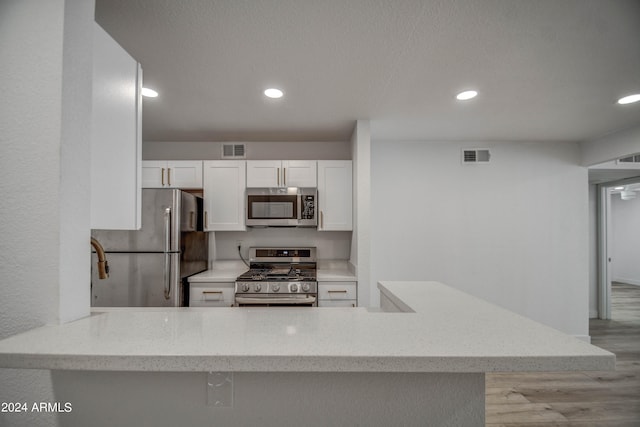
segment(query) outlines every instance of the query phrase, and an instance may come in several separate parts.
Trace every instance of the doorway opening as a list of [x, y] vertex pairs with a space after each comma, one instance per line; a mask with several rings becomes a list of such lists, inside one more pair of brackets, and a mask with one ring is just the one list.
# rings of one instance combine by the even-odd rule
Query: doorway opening
[[608, 182], [597, 185], [597, 215], [598, 237], [597, 242], [598, 252], [598, 284], [597, 288], [598, 300], [598, 318], [608, 320], [612, 318], [611, 300], [612, 284], [614, 278], [613, 273], [614, 249], [613, 232], [614, 228], [613, 221], [614, 216], [612, 212], [612, 197], [619, 197], [623, 200], [631, 200], [640, 197], [640, 177], [633, 177], [614, 181]]

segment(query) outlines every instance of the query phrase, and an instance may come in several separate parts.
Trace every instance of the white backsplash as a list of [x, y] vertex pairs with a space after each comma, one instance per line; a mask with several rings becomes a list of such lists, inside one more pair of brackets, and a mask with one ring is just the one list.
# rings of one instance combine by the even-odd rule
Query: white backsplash
[[317, 256], [319, 260], [349, 260], [352, 232], [346, 231], [319, 232], [315, 229], [307, 228], [249, 228], [246, 232], [216, 232], [210, 234], [210, 239], [214, 239], [215, 250], [210, 253], [212, 260], [235, 260], [239, 259], [237, 248], [238, 242], [242, 242], [242, 256], [247, 258], [249, 247], [256, 246], [271, 246], [278, 247], [283, 246], [300, 247], [311, 246], [317, 248]]

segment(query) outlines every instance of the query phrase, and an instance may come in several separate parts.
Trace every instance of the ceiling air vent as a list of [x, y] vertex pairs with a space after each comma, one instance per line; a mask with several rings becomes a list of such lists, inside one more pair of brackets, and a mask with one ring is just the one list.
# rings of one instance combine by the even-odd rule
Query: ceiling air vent
[[490, 160], [490, 153], [488, 149], [462, 149], [462, 163], [466, 164], [471, 163], [488, 163]]
[[246, 148], [244, 143], [230, 143], [228, 144], [226, 143], [222, 145], [222, 159], [242, 159], [246, 158]]
[[640, 163], [640, 154], [635, 154], [637, 155], [630, 156], [616, 160], [618, 164], [625, 163], [623, 164], [636, 163]]

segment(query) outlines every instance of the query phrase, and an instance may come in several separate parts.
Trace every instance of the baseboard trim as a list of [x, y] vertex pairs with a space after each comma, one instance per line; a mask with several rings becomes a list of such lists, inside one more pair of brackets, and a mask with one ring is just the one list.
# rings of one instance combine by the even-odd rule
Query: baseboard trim
[[612, 281], [616, 282], [620, 282], [626, 284], [634, 285], [636, 286], [640, 286], [640, 280], [637, 280], [628, 278], [624, 278], [617, 277], [612, 279]]

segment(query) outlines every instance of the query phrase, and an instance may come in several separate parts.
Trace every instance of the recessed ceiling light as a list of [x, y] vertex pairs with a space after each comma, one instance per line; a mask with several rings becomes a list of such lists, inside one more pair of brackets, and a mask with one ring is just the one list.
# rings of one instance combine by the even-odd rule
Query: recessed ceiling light
[[470, 90], [459, 93], [455, 97], [459, 100], [469, 100], [477, 96], [478, 92], [474, 90]]
[[622, 190], [625, 188], [622, 186], [617, 186], [619, 187], [614, 187], [614, 190]]
[[617, 101], [619, 105], [620, 104], [627, 104], [634, 103], [640, 101], [640, 94], [633, 94], [621, 98]]
[[275, 98], [273, 99], [281, 98], [283, 95], [283, 91], [279, 89], [275, 88], [269, 88], [264, 91], [264, 95], [270, 98]]
[[142, 96], [154, 98], [158, 96], [158, 92], [154, 90], [149, 88], [143, 87], [141, 92]]

